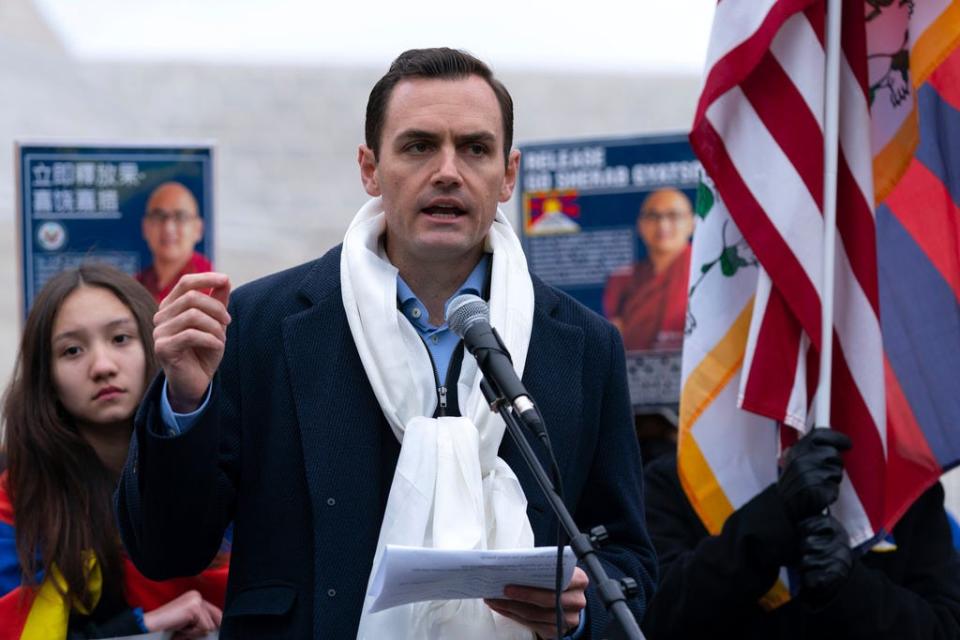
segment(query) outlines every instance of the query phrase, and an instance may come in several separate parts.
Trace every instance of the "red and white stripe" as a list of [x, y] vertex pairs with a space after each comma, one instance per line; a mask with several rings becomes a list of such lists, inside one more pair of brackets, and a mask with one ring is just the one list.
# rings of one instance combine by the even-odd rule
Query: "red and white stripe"
[[[718, 3], [708, 58], [708, 69], [690, 140], [724, 202], [762, 266], [739, 396], [741, 408], [782, 421], [801, 430], [809, 427], [822, 333], [820, 322], [823, 238], [823, 126], [825, 1], [821, 0], [722, 0]], [[832, 426], [848, 433], [856, 444], [845, 460], [850, 482], [837, 508], [854, 542], [861, 541], [882, 525], [886, 432], [882, 343], [879, 318], [870, 121], [866, 89], [866, 45], [863, 0], [844, 0], [843, 53], [841, 67], [841, 134], [838, 178], [835, 319], [831, 334], [834, 341]]]

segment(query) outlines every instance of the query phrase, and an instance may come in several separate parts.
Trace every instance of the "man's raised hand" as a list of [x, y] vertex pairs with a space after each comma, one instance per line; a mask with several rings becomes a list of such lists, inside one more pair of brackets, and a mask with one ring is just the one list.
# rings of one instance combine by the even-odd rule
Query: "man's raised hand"
[[199, 406], [222, 359], [225, 347], [226, 327], [231, 320], [226, 308], [230, 292], [229, 278], [225, 274], [210, 272], [183, 276], [164, 300], [154, 318], [154, 338], [156, 354], [167, 379], [168, 398], [174, 411], [180, 413], [190, 413]]

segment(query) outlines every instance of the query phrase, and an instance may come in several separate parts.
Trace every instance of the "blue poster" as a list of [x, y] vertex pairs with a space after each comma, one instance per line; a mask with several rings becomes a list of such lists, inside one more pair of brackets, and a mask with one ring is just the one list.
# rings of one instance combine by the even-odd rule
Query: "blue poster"
[[521, 236], [531, 271], [603, 316], [620, 330], [627, 353], [632, 397], [635, 407], [676, 406], [679, 400], [680, 356], [685, 324], [691, 236], [694, 229], [694, 204], [702, 170], [684, 134], [613, 139], [587, 139], [522, 145], [520, 178]]
[[23, 318], [45, 281], [63, 269], [94, 261], [108, 263], [140, 280], [159, 302], [183, 273], [207, 271], [213, 267], [214, 240], [213, 148], [208, 145], [146, 145], [32, 144], [17, 144], [17, 185], [21, 258]]

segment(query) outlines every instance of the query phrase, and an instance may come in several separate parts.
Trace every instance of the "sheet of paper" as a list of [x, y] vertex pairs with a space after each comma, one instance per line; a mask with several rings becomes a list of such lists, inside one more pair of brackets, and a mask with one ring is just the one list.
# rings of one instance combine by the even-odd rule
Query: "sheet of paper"
[[[502, 597], [504, 588], [509, 584], [554, 589], [557, 547], [544, 547], [514, 550], [459, 550], [433, 549], [388, 545], [385, 549], [372, 584], [370, 594], [374, 599], [370, 606], [370, 613], [417, 601]], [[574, 552], [566, 546], [563, 561], [563, 587], [570, 583], [576, 562]]]

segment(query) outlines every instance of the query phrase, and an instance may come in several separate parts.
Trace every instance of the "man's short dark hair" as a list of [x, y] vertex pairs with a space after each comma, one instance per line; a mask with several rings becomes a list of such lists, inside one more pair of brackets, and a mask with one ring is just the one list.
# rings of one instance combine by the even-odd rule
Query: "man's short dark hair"
[[483, 62], [466, 52], [444, 47], [423, 49], [413, 49], [406, 51], [396, 58], [385, 75], [374, 85], [367, 104], [365, 130], [366, 145], [373, 151], [375, 157], [379, 155], [380, 146], [387, 107], [393, 88], [402, 80], [412, 78], [447, 79], [460, 79], [475, 75], [484, 79], [494, 92], [500, 107], [503, 125], [504, 141], [504, 162], [508, 160], [513, 138], [513, 101], [505, 86], [493, 76], [492, 70]]

